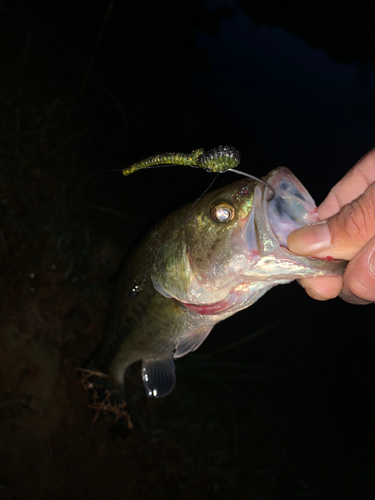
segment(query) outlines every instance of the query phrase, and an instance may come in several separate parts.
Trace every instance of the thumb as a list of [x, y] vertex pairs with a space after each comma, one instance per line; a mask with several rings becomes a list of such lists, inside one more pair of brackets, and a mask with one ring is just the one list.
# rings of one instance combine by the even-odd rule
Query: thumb
[[326, 220], [303, 227], [291, 233], [288, 238], [288, 246], [291, 251], [298, 254], [307, 255], [312, 255], [318, 257], [330, 257], [347, 260], [351, 260], [366, 244], [371, 238], [375, 236], [375, 183], [372, 183], [361, 196], [350, 203], [342, 207], [338, 213]]

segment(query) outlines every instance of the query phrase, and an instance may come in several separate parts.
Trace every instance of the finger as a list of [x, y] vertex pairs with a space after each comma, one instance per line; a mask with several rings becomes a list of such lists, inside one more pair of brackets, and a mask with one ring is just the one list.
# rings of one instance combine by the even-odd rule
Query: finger
[[341, 291], [343, 284], [343, 280], [341, 276], [336, 276], [334, 277], [325, 277], [307, 278], [299, 280], [299, 282], [309, 296], [317, 300], [323, 301], [327, 300], [332, 299], [338, 296]]
[[290, 234], [288, 238], [288, 247], [292, 252], [303, 255], [313, 255], [317, 257], [330, 257], [347, 260], [352, 259], [366, 244], [375, 234], [375, 181], [366, 190], [361, 196], [354, 200], [349, 204], [344, 206], [337, 214], [324, 221], [306, 226], [299, 229]]
[[318, 215], [321, 220], [328, 218], [335, 214], [344, 206], [360, 196], [375, 180], [375, 148], [374, 148], [356, 163], [347, 173], [332, 189], [324, 201], [318, 208]]
[[352, 296], [365, 300], [363, 301], [375, 302], [375, 236], [363, 248], [349, 263], [344, 274], [344, 278], [343, 293], [348, 297]]

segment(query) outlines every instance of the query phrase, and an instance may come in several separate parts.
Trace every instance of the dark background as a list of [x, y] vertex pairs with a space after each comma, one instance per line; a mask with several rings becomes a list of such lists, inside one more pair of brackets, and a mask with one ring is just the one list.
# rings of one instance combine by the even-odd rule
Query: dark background
[[[0, 213], [1, 220], [0, 453], [0, 499], [45, 499], [236, 498], [256, 500], [289, 499], [374, 499], [374, 307], [352, 306], [337, 299], [326, 303], [313, 302], [296, 283], [274, 289], [249, 309], [218, 325], [199, 351], [177, 362], [177, 386], [171, 395], [160, 401], [148, 401], [141, 385], [139, 364], [128, 371], [128, 404], [134, 427], [125, 439], [111, 432], [111, 416], [101, 415], [94, 424], [87, 397], [74, 372], [99, 343], [106, 319], [106, 309], [114, 280], [126, 251], [159, 219], [182, 204], [198, 198], [213, 178], [204, 171], [182, 167], [149, 170], [124, 179], [118, 170], [151, 154], [230, 144], [242, 151], [241, 169], [261, 177], [280, 164], [290, 168], [320, 204], [332, 186], [374, 145], [375, 51], [373, 21], [367, 2], [319, 2], [296, 9], [294, 2], [215, 2], [194, 0], [180, 4], [168, 0], [154, 1], [5, 1], [0, 4]], [[214, 181], [217, 187], [238, 179], [226, 173]]]

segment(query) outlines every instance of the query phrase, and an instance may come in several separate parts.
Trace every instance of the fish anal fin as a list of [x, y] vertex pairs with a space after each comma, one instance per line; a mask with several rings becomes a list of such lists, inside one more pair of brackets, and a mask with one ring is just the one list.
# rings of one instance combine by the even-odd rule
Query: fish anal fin
[[149, 360], [147, 359], [142, 360], [142, 378], [144, 387], [148, 396], [154, 398], [159, 398], [168, 395], [173, 390], [176, 381], [175, 372], [175, 365], [171, 354], [164, 358], [154, 359]]
[[195, 351], [203, 342], [206, 339], [213, 327], [214, 326], [205, 326], [197, 329], [185, 336], [179, 339], [176, 350], [174, 354], [174, 358], [178, 358], [183, 356], [192, 351]]

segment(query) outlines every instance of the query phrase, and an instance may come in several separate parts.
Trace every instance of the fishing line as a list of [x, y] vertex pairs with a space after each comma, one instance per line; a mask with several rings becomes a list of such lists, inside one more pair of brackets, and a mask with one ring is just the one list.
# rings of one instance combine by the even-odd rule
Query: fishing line
[[193, 204], [189, 209], [186, 215], [186, 217], [188, 216], [191, 211], [197, 203], [207, 192], [212, 186], [219, 175], [219, 173], [218, 172], [210, 183], [209, 185], [204, 191]]
[[[99, 171], [95, 171], [83, 172], [83, 174], [95, 174], [107, 172], [120, 172], [118, 171], [124, 172], [124, 169], [122, 168], [118, 168], [120, 169], [103, 170]], [[148, 168], [159, 168], [172, 166], [168, 164], [162, 164], [160, 165], [154, 165], [146, 167]], [[71, 174], [74, 175], [80, 175], [78, 174]], [[174, 164], [177, 166], [178, 166], [178, 164]]]
[[[122, 168], [119, 168], [115, 169], [106, 170], [94, 171], [90, 171], [74, 173], [70, 173], [60, 174], [48, 176], [37, 176], [37, 179], [51, 179], [63, 177], [80, 176], [84, 176], [94, 174], [100, 174], [118, 172], [122, 172], [125, 170]], [[169, 167], [170, 165], [165, 164], [167, 165], [158, 165], [147, 167], [148, 168], [152, 168]]]

